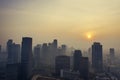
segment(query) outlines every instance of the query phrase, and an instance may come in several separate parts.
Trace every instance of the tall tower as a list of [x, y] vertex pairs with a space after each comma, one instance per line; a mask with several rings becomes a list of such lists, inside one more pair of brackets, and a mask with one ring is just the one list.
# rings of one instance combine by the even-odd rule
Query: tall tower
[[1, 52], [1, 44], [0, 46], [0, 54]]
[[12, 56], [11, 54], [13, 61], [13, 63], [20, 63], [20, 57], [21, 59], [20, 51], [21, 53], [20, 48], [20, 44], [17, 44], [13, 43], [12, 46]]
[[60, 71], [63, 70], [68, 70], [69, 72], [70, 68], [70, 57], [69, 56], [61, 55], [62, 56], [57, 56], [55, 59], [55, 70], [57, 75], [60, 75]]
[[58, 45], [58, 43], [57, 39], [54, 39], [53, 44], [53, 48], [57, 49]]
[[7, 54], [8, 52], [7, 64], [12, 64], [12, 54], [13, 56], [12, 52], [12, 48], [13, 40], [9, 39], [11, 40], [8, 40], [7, 45]]
[[110, 64], [114, 64], [115, 56], [115, 52], [114, 48], [110, 48], [109, 52], [110, 50], [109, 54], [110, 52], [109, 56], [110, 54]]
[[110, 48], [110, 57], [113, 58], [115, 57], [115, 52], [114, 48]]
[[102, 53], [103, 49], [102, 51], [102, 45], [98, 42], [94, 42], [94, 44], [92, 46], [92, 66], [95, 72], [101, 72], [103, 69], [103, 57]]
[[89, 80], [88, 76], [89, 78], [89, 64], [88, 57], [81, 57], [80, 60], [80, 64], [79, 68], [80, 76], [85, 80]]
[[28, 37], [23, 37], [22, 42], [22, 46], [21, 59], [21, 80], [28, 80], [28, 79], [30, 76], [32, 72], [32, 65], [33, 61], [31, 60], [33, 60], [32, 49], [32, 38]]
[[80, 59], [82, 56], [82, 54], [80, 50], [75, 50], [73, 56], [73, 67], [74, 71], [79, 71], [80, 65], [80, 60], [82, 59]]
[[40, 66], [40, 57], [41, 49], [41, 45], [36, 45], [34, 48], [34, 59], [35, 67], [37, 70]]
[[7, 45], [7, 50], [8, 56], [6, 68], [6, 79], [9, 80], [18, 80], [19, 72], [19, 68], [20, 64], [19, 66], [20, 60], [20, 44], [17, 44], [13, 43], [13, 40], [8, 40]]

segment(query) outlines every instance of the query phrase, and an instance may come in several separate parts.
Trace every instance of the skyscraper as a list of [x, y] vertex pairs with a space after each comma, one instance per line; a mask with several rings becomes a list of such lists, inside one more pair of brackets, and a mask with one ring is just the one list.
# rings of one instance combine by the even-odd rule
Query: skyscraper
[[15, 42], [12, 46], [12, 51], [13, 53], [12, 57], [13, 55], [13, 63], [20, 63], [20, 59], [21, 61], [20, 57], [21, 59], [21, 52], [20, 54], [21, 50], [20, 52], [21, 48], [20, 50], [20, 44], [15, 44]]
[[20, 56], [20, 45], [18, 44], [13, 43], [13, 40], [8, 40], [7, 45], [7, 50], [8, 56], [6, 68], [6, 79], [9, 80], [17, 80], [19, 75], [19, 70]]
[[63, 70], [68, 70], [69, 72], [70, 68], [70, 57], [69, 56], [61, 55], [62, 56], [57, 56], [55, 59], [55, 68], [56, 74], [60, 75], [60, 71]]
[[7, 64], [12, 64], [12, 60], [13, 62], [12, 58], [13, 60], [12, 56], [13, 58], [12, 49], [13, 40], [11, 38], [9, 41], [8, 39], [7, 46], [7, 54], [8, 52]]
[[39, 68], [40, 66], [40, 57], [41, 49], [41, 45], [38, 45], [34, 47], [34, 59], [35, 65], [34, 63], [35, 67], [35, 68]]
[[79, 71], [80, 75], [80, 77], [84, 79], [84, 80], [88, 80], [89, 68], [89, 62], [88, 57], [83, 57], [82, 54], [81, 50], [75, 50], [74, 52], [73, 59], [74, 57], [73, 62], [74, 66], [73, 64], [73, 70], [75, 71]]
[[62, 49], [62, 54], [65, 54], [67, 49], [67, 47], [64, 43], [61, 47]]
[[48, 65], [48, 57], [47, 59], [48, 55], [48, 47], [47, 43], [43, 43], [41, 50], [42, 54], [41, 56], [42, 60], [42, 63], [46, 65], [47, 63]]
[[82, 59], [80, 59], [82, 56], [82, 54], [80, 50], [75, 50], [73, 56], [73, 70], [75, 71], [79, 71], [80, 65], [80, 60]]
[[114, 48], [110, 48], [110, 57], [113, 58], [115, 57], [115, 52]]
[[30, 76], [32, 72], [32, 68], [33, 64], [32, 61], [33, 63], [32, 59], [33, 61], [32, 48], [32, 38], [28, 37], [23, 37], [22, 42], [22, 46], [21, 59], [21, 79], [19, 80], [28, 80], [28, 79]]
[[0, 46], [0, 54], [1, 52], [1, 44]]
[[7, 61], [8, 60], [7, 64], [11, 64], [20, 63], [20, 56], [21, 58], [20, 51], [20, 44], [17, 44], [13, 43], [13, 40], [8, 40], [7, 45], [7, 49], [8, 57]]
[[103, 69], [103, 60], [102, 49], [102, 45], [98, 42], [94, 42], [94, 44], [92, 46], [92, 66], [95, 72], [101, 72]]
[[83, 78], [85, 80], [89, 80], [89, 62], [88, 57], [81, 57], [80, 59], [80, 63], [79, 70], [81, 78]]
[[115, 56], [115, 52], [114, 48], [110, 48], [109, 52], [110, 54], [109, 53], [110, 57], [110, 64], [114, 64]]
[[57, 49], [58, 45], [57, 39], [54, 39], [53, 43], [51, 44], [53, 44], [53, 48]]

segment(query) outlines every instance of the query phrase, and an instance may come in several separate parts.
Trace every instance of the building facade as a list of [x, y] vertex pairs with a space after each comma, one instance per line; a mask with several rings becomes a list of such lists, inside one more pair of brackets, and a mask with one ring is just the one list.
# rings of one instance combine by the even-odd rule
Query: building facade
[[102, 45], [98, 42], [94, 42], [94, 44], [92, 46], [92, 66], [95, 72], [102, 72], [103, 68], [103, 54]]
[[32, 38], [28, 37], [23, 37], [22, 41], [22, 45], [21, 58], [21, 75], [20, 80], [28, 80], [28, 79], [31, 75], [32, 74], [33, 62], [32, 48]]

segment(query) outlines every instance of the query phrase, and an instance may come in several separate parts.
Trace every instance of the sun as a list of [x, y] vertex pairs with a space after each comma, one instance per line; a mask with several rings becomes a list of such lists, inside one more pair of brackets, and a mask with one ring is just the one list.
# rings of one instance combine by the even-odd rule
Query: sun
[[87, 34], [87, 38], [90, 39], [92, 38], [92, 35], [91, 34]]
[[95, 32], [91, 31], [87, 32], [84, 33], [84, 38], [89, 41], [93, 41], [95, 36]]
[[93, 38], [93, 34], [91, 33], [87, 33], [86, 36], [88, 40], [91, 40]]

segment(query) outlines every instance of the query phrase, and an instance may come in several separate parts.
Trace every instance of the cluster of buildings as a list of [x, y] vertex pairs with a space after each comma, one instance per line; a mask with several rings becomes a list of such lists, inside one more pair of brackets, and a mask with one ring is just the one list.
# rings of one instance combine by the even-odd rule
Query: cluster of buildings
[[[104, 79], [99, 78], [98, 75], [105, 72], [104, 68], [103, 59], [103, 50], [102, 45], [98, 42], [94, 42], [90, 49], [91, 55], [91, 63], [88, 57], [83, 56], [83, 54], [81, 50], [74, 50], [70, 51], [71, 57], [70, 55], [66, 55], [67, 51], [67, 46], [65, 45], [60, 45], [62, 46], [58, 47], [58, 42], [56, 39], [52, 41], [54, 42], [48, 43], [38, 44], [32, 48], [32, 38], [28, 37], [24, 37], [23, 36], [21, 45], [19, 44], [14, 43], [13, 40], [8, 40], [7, 44], [7, 48], [6, 52], [7, 54], [7, 58], [6, 62], [5, 69], [2, 73], [0, 70], [0, 80], [35, 80], [34, 78], [35, 75], [39, 75], [37, 79], [36, 80], [51, 80], [49, 79], [58, 80], [94, 80], [92, 79], [99, 80], [106, 80], [106, 79], [102, 78]], [[114, 55], [114, 48], [111, 48], [110, 51], [110, 60], [109, 60], [111, 64], [113, 63], [112, 60], [115, 56]], [[1, 50], [1, 45], [0, 48], [0, 53], [2, 53]], [[116, 78], [115, 78], [116, 80], [118, 79]], [[110, 80], [108, 78], [107, 80]], [[46, 77], [41, 77], [44, 76]]]

